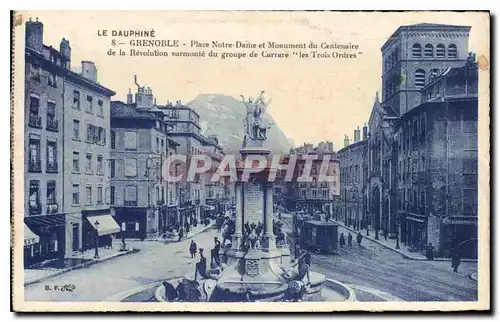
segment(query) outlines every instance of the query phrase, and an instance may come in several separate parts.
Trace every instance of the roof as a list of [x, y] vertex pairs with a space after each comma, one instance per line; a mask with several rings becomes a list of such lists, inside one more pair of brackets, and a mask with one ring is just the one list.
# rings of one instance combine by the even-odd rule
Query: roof
[[429, 23], [419, 23], [417, 24], [408, 25], [404, 26], [400, 26], [388, 39], [381, 47], [382, 52], [392, 40], [396, 38], [403, 31], [424, 31], [437, 30], [442, 31], [447, 30], [460, 31], [464, 31], [469, 32], [471, 28], [470, 26], [458, 25], [439, 24]]
[[111, 101], [111, 118], [131, 119], [152, 120], [157, 120], [157, 117], [153, 113], [146, 111], [139, 111], [135, 108], [126, 104], [126, 103], [119, 101]]

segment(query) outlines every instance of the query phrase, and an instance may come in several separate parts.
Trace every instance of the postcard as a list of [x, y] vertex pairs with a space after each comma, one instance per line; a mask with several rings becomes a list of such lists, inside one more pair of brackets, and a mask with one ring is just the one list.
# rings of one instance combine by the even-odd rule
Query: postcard
[[453, 311], [490, 309], [490, 12], [198, 11], [12, 11], [12, 19], [12, 237], [12, 303], [16, 312], [120, 311], [285, 312], [382, 311]]

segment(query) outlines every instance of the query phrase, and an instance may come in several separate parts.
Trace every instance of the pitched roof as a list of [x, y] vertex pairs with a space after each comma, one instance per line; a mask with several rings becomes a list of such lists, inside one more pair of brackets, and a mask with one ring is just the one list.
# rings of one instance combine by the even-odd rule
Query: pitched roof
[[128, 105], [120, 101], [111, 101], [111, 118], [133, 119], [150, 120], [157, 120], [156, 116], [152, 113], [147, 111], [139, 111], [135, 108]]

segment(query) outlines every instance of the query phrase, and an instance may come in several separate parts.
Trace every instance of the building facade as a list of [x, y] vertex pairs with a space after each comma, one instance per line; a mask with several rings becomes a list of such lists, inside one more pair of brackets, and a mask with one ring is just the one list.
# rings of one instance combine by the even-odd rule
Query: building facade
[[[40, 242], [25, 248], [25, 265], [49, 259], [67, 258], [94, 245], [100, 236], [108, 235], [115, 227], [104, 227], [106, 223], [114, 223], [104, 219], [100, 231], [97, 218], [109, 219], [110, 215], [109, 198], [109, 181], [105, 172], [105, 164], [109, 157], [109, 145], [107, 140], [109, 129], [109, 111], [110, 97], [116, 93], [98, 83], [96, 66], [90, 61], [82, 61], [81, 74], [71, 71], [71, 48], [68, 40], [62, 39], [59, 50], [43, 44], [43, 24], [38, 21], [27, 21], [26, 26], [26, 73], [25, 90], [26, 122], [25, 127], [27, 136], [25, 140], [26, 162], [26, 216], [27, 232], [39, 237], [32, 240]], [[90, 223], [89, 218], [97, 219]]]
[[[474, 55], [468, 53], [468, 39], [470, 27], [432, 24], [418, 24], [399, 27], [382, 47], [382, 101], [377, 94], [369, 120], [366, 141], [366, 153], [363, 160], [366, 175], [363, 181], [366, 214], [368, 225], [375, 230], [375, 236], [387, 229], [390, 238], [397, 238], [414, 251], [424, 251], [430, 242], [438, 255], [448, 257], [452, 248], [458, 248], [463, 257], [477, 257], [477, 66]], [[340, 151], [342, 174], [341, 189], [345, 192], [352, 188], [352, 184], [350, 170], [352, 161], [346, 156], [360, 144], [356, 142]]]

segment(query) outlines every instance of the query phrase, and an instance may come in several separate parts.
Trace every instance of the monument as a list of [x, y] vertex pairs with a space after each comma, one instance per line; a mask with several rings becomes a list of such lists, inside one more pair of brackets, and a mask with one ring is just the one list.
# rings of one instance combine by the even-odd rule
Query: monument
[[[267, 180], [270, 170], [269, 166], [257, 173], [251, 173], [248, 180], [242, 180], [244, 167], [251, 163], [257, 156], [267, 158], [271, 152], [263, 147], [267, 136], [267, 132], [271, 125], [267, 120], [265, 112], [270, 101], [264, 101], [264, 90], [254, 100], [241, 98], [246, 107], [245, 132], [244, 142], [240, 151], [241, 161], [237, 167], [238, 179], [235, 185], [235, 197], [236, 207], [235, 226], [230, 248], [225, 252], [226, 264], [225, 268], [217, 279], [216, 285], [209, 300], [213, 301], [283, 301], [289, 299], [291, 290], [295, 294], [302, 290], [306, 298], [310, 300], [320, 295], [325, 279], [323, 275], [309, 272], [310, 261], [299, 259], [293, 263], [289, 262], [290, 252], [282, 237], [277, 248], [273, 222], [273, 183]], [[298, 272], [294, 274], [290, 272], [298, 265]], [[307, 283], [300, 281], [307, 277]], [[302, 256], [307, 259], [311, 257]]]

